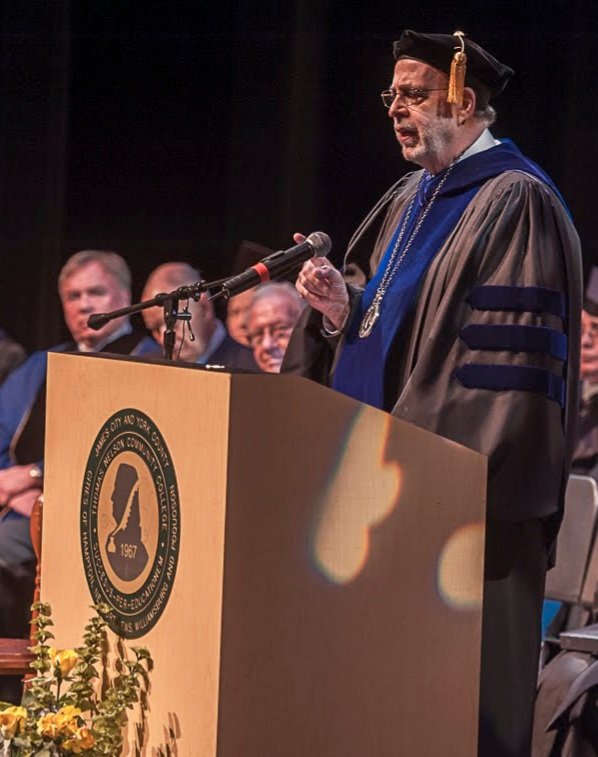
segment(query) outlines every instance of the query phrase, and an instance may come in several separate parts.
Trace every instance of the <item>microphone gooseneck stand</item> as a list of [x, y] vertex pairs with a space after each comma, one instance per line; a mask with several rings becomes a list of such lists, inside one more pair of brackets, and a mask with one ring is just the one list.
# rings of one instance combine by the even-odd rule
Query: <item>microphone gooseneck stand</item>
[[93, 329], [98, 330], [110, 321], [116, 318], [131, 315], [153, 307], [159, 306], [163, 308], [165, 328], [163, 344], [165, 360], [174, 360], [174, 349], [176, 338], [175, 326], [178, 319], [190, 323], [191, 315], [187, 310], [179, 311], [179, 300], [193, 300], [198, 301], [202, 293], [220, 284], [221, 280], [211, 282], [201, 281], [188, 286], [183, 286], [168, 293], [160, 293], [151, 299], [140, 302], [133, 305], [106, 313], [100, 313], [91, 315], [88, 320], [88, 326]]
[[165, 329], [163, 343], [165, 359], [172, 361], [176, 339], [175, 327], [178, 319], [190, 324], [191, 316], [187, 309], [179, 312], [179, 300], [192, 300], [198, 301], [203, 293], [215, 288], [217, 292], [209, 297], [210, 301], [221, 299], [227, 300], [231, 297], [264, 282], [276, 279], [291, 272], [306, 260], [315, 255], [326, 256], [331, 248], [331, 239], [323, 232], [314, 232], [297, 245], [287, 250], [281, 250], [273, 253], [238, 275], [210, 282], [202, 281], [186, 286], [182, 286], [171, 292], [158, 294], [153, 298], [128, 307], [105, 313], [91, 315], [88, 320], [88, 326], [97, 331], [112, 319], [133, 314], [152, 307], [163, 306]]

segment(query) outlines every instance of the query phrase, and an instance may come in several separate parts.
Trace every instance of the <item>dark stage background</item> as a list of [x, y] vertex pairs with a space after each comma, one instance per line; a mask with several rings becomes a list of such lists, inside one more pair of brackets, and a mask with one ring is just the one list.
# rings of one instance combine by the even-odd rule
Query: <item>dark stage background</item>
[[307, 0], [285, 3], [267, 0], [142, 2], [2, 0], [0, 55], [0, 323], [30, 349], [48, 346], [64, 336], [55, 281], [63, 260], [77, 249], [94, 247], [119, 250], [131, 264], [138, 297], [144, 278], [155, 265], [169, 259], [188, 259], [210, 277], [228, 274], [241, 239], [251, 240], [273, 248], [290, 247], [292, 231], [324, 230], [332, 236], [337, 261], [352, 230], [373, 201], [406, 170], [378, 94], [389, 85], [392, 68], [391, 43], [403, 28], [451, 32], [460, 27], [515, 68], [518, 74], [499, 103], [495, 136], [510, 136], [554, 177], [568, 201], [582, 237], [587, 263], [595, 257], [598, 243], [595, 219], [597, 148], [598, 3], [594, 0], [531, 0], [516, 2], [425, 1], [417, 4]]

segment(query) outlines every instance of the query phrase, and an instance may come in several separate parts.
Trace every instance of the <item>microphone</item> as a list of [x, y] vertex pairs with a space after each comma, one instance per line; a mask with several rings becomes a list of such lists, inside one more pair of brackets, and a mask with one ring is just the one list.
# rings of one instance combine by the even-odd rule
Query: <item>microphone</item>
[[110, 318], [108, 315], [109, 314], [101, 313], [90, 315], [87, 322], [88, 327], [94, 330], [98, 330], [102, 328], [105, 324], [109, 322]]
[[[325, 257], [331, 249], [332, 245], [330, 238], [326, 233], [317, 231], [311, 234], [301, 243], [288, 249], [275, 252], [260, 261], [240, 274], [225, 280], [213, 283], [220, 285], [220, 290], [209, 300], [215, 300], [223, 297], [227, 299], [260, 284], [284, 275], [305, 261], [314, 256]], [[94, 330], [98, 330], [115, 317], [128, 315], [149, 306], [149, 301], [131, 307], [118, 310], [108, 313], [99, 313], [93, 314], [88, 318], [87, 325]], [[169, 295], [158, 295], [152, 303], [157, 305]], [[204, 282], [203, 292], [210, 289], [210, 282]], [[181, 286], [173, 295], [183, 289]], [[187, 298], [191, 295], [185, 294], [183, 298]]]
[[332, 247], [332, 243], [329, 236], [323, 232], [318, 231], [309, 235], [304, 242], [288, 249], [275, 252], [260, 261], [240, 274], [228, 279], [222, 283], [220, 295], [227, 299], [234, 295], [247, 290], [257, 285], [277, 278], [284, 275], [297, 266], [314, 256], [326, 256]]

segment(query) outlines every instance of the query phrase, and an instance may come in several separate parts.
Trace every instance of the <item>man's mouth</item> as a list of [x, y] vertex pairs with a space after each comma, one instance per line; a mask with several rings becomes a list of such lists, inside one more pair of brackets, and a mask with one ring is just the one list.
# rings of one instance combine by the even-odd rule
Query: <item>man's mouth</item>
[[270, 354], [264, 357], [264, 362], [267, 367], [269, 371], [276, 372], [278, 371], [282, 362], [282, 355], [278, 356]]
[[417, 142], [418, 138], [418, 133], [416, 127], [402, 126], [396, 126], [395, 131], [397, 138], [401, 145], [406, 146], [413, 146]]

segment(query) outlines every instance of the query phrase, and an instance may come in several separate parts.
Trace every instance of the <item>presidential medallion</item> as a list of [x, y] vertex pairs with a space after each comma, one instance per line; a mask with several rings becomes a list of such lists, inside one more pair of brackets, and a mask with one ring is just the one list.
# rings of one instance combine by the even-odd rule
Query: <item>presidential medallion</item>
[[377, 301], [376, 297], [366, 312], [359, 329], [359, 338], [366, 338], [371, 334], [374, 327], [380, 316], [380, 309], [378, 299]]

